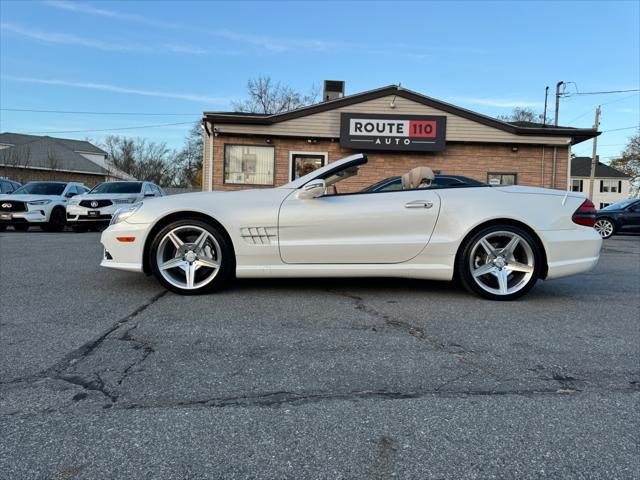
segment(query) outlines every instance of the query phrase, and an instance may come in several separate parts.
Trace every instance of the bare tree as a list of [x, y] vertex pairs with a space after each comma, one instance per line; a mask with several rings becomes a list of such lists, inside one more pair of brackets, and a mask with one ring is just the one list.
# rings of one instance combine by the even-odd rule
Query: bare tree
[[165, 143], [148, 142], [143, 139], [135, 139], [113, 135], [108, 137], [102, 142], [102, 146], [108, 154], [108, 159], [113, 167], [141, 180], [147, 180], [162, 186], [172, 186], [176, 180], [176, 152], [168, 148]]
[[317, 102], [320, 96], [319, 88], [315, 85], [312, 86], [308, 94], [304, 95], [293, 88], [280, 82], [273, 82], [270, 76], [260, 76], [248, 80], [247, 85], [248, 94], [249, 98], [244, 100], [232, 102], [232, 106], [236, 111], [253, 113], [274, 114], [280, 113], [288, 111]]
[[31, 163], [31, 153], [29, 145], [19, 145], [6, 148], [0, 150], [0, 165], [13, 168], [27, 168]]
[[631, 177], [630, 184], [631, 182], [630, 196], [633, 197], [640, 195], [640, 130], [639, 130], [629, 138], [628, 142], [620, 157], [612, 160], [610, 166], [630, 176]]
[[175, 186], [186, 188], [200, 188], [202, 179], [202, 166], [204, 143], [204, 132], [202, 128], [202, 124], [199, 120], [193, 126], [187, 134], [183, 148], [178, 153], [176, 159], [176, 164], [178, 171]]
[[533, 109], [525, 107], [515, 107], [509, 115], [499, 115], [497, 118], [500, 120], [508, 122], [525, 122], [538, 123], [542, 124], [544, 121], [544, 115], [540, 113], [534, 111]]
[[60, 166], [60, 160], [55, 151], [51, 146], [47, 150], [47, 165], [50, 170], [55, 172], [55, 171], [59, 170]]

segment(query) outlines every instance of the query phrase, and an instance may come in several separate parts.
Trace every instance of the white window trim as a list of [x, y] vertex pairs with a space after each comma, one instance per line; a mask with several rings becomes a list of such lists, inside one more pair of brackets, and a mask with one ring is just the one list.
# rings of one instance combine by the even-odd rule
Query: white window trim
[[328, 163], [328, 152], [301, 151], [289, 151], [288, 173], [289, 183], [295, 179], [292, 178], [293, 156], [296, 155], [320, 155], [324, 156], [323, 165], [321, 166], [326, 166]]

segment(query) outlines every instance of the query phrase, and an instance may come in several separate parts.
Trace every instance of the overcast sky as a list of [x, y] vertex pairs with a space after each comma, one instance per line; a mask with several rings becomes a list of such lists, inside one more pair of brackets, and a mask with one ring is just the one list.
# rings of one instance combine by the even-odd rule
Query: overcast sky
[[[567, 93], [638, 89], [640, 84], [640, 2], [418, 2], [226, 3], [184, 2], [133, 2], [1, 1], [0, 102], [2, 109], [62, 110], [102, 112], [137, 112], [180, 115], [81, 115], [0, 111], [0, 131], [41, 132], [71, 138], [100, 138], [109, 133], [128, 134], [179, 146], [189, 125], [170, 125], [147, 129], [142, 126], [197, 121], [204, 110], [228, 110], [231, 100], [243, 98], [247, 78], [265, 74], [304, 91], [328, 78], [346, 80], [347, 95], [395, 83], [430, 96], [493, 116], [509, 113], [514, 106], [529, 106], [542, 112], [545, 86], [561, 80], [569, 82]], [[574, 95], [561, 99], [560, 124], [574, 126], [592, 126], [595, 105], [603, 104], [601, 130], [622, 129], [640, 124], [640, 95], [633, 93]], [[606, 159], [619, 153], [633, 129], [608, 132], [600, 136], [600, 155]], [[573, 147], [576, 154], [590, 154], [591, 142]]]

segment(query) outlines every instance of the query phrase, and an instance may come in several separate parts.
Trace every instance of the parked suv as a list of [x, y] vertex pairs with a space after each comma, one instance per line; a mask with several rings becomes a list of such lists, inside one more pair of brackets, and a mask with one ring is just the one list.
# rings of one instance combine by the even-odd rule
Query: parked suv
[[68, 199], [90, 191], [83, 184], [72, 182], [30, 182], [10, 194], [0, 195], [0, 231], [4, 231], [9, 224], [19, 231], [27, 231], [30, 225], [39, 225], [44, 231], [60, 231], [64, 229], [65, 223], [65, 210]]
[[0, 194], [7, 194], [12, 193], [16, 190], [21, 187], [21, 184], [17, 182], [4, 178], [0, 178]]
[[118, 181], [114, 182], [106, 182], [99, 184], [86, 194], [77, 196], [68, 203], [66, 210], [67, 223], [76, 231], [83, 231], [108, 225], [114, 212], [122, 206], [139, 202], [148, 197], [159, 197], [164, 195], [163, 191], [153, 183], [141, 181]]

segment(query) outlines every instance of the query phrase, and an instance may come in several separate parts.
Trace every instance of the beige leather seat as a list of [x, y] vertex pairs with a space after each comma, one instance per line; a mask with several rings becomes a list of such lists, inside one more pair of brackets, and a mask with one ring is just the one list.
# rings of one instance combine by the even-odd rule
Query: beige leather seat
[[403, 190], [407, 190], [420, 188], [424, 188], [430, 186], [435, 177], [433, 171], [428, 167], [416, 167], [401, 176]]

